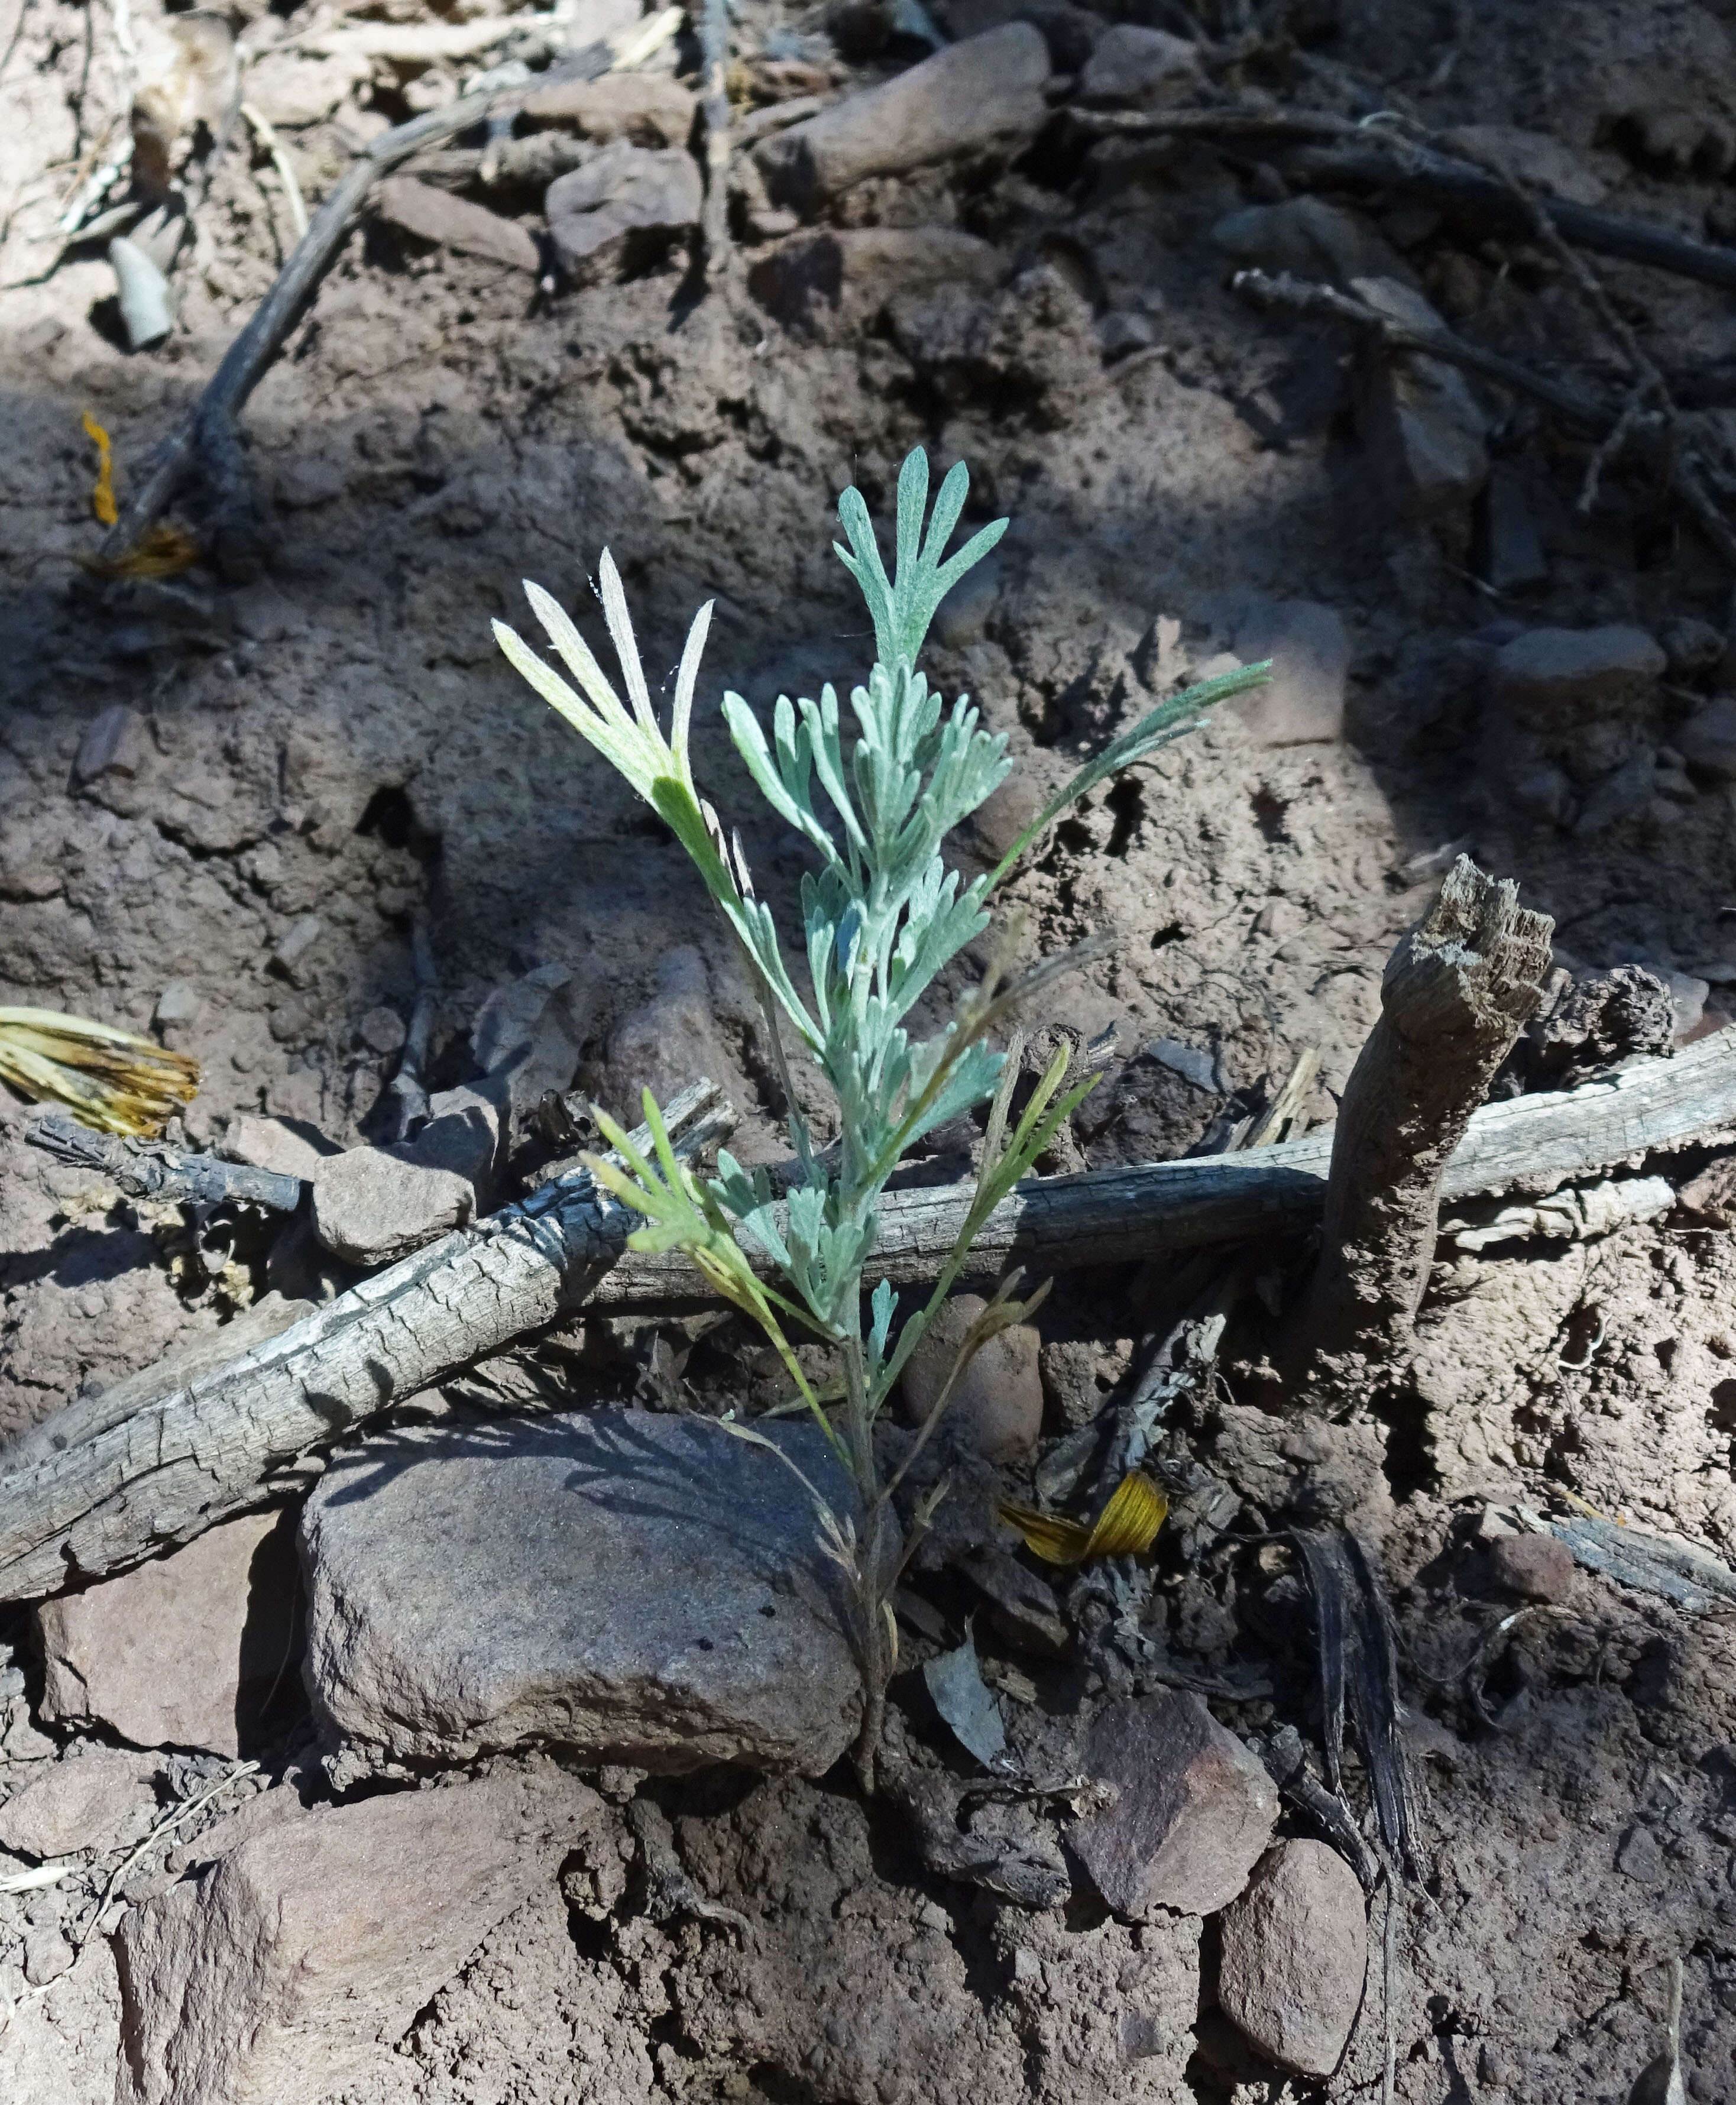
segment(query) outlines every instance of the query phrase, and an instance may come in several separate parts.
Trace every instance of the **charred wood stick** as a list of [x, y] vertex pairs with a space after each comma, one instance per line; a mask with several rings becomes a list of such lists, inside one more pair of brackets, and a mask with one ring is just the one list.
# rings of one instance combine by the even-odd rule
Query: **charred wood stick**
[[130, 1198], [204, 1205], [241, 1203], [280, 1213], [293, 1212], [305, 1188], [300, 1178], [180, 1151], [167, 1144], [98, 1133], [63, 1115], [50, 1113], [26, 1128], [25, 1140], [68, 1164], [101, 1173]]
[[1461, 855], [1432, 906], [1397, 946], [1383, 976], [1382, 1012], [1348, 1080], [1334, 1132], [1321, 1257], [1278, 1360], [1292, 1370], [1336, 1369], [1353, 1360], [1380, 1365], [1407, 1342], [1434, 1258], [1443, 1173], [1522, 1026], [1537, 1009], [1550, 955], [1551, 919], [1517, 906], [1517, 886], [1490, 878]]
[[[157, 1396], [136, 1416], [10, 1474], [0, 1450], [0, 1600], [31, 1598], [132, 1563], [274, 1495], [273, 1472], [339, 1437], [366, 1415], [579, 1308], [673, 1312], [716, 1305], [698, 1271], [679, 1254], [619, 1256], [631, 1224], [580, 1180], [569, 1179], [382, 1272], [221, 1370]], [[992, 1216], [976, 1247], [975, 1269], [988, 1276], [1016, 1263], [1039, 1272], [1102, 1266], [1210, 1245], [1277, 1240], [1320, 1218], [1334, 1142], [1330, 1130], [1275, 1148], [1026, 1183]], [[1546, 1191], [1611, 1166], [1736, 1130], [1736, 1030], [1572, 1091], [1519, 1097], [1479, 1111], [1440, 1181], [1445, 1200], [1519, 1189]], [[931, 1281], [953, 1245], [975, 1192], [967, 1185], [890, 1194], [884, 1204], [875, 1268], [897, 1285]], [[53, 1442], [52, 1419], [28, 1437], [35, 1452]]]
[[[282, 1493], [272, 1473], [342, 1437], [360, 1420], [534, 1329], [550, 1325], [584, 1300], [597, 1276], [617, 1261], [637, 1218], [582, 1173], [437, 1242], [299, 1319], [221, 1368], [180, 1383], [121, 1422], [45, 1455], [32, 1435], [28, 1465], [0, 1473], [0, 1598], [18, 1600], [52, 1593], [83, 1578], [119, 1571]], [[714, 1084], [697, 1084], [672, 1102], [665, 1118], [679, 1151], [691, 1154], [727, 1134], [734, 1120]], [[652, 1135], [642, 1128], [635, 1144], [649, 1148]]]
[[1231, 281], [1233, 290], [1257, 306], [1310, 317], [1326, 316], [1363, 331], [1397, 352], [1421, 354], [1452, 363], [1515, 393], [1525, 395], [1550, 409], [1586, 436], [1603, 437], [1619, 415], [1619, 406], [1597, 400], [1504, 355], [1468, 342], [1447, 330], [1416, 328], [1324, 283], [1295, 279], [1286, 272], [1275, 277], [1255, 268], [1237, 271]]
[[[1067, 122], [1091, 133], [1254, 139], [1290, 144], [1299, 149], [1285, 160], [1285, 174], [1304, 182], [1394, 190], [1502, 232], [1533, 235], [1535, 230], [1523, 197], [1502, 181], [1476, 166], [1418, 142], [1389, 125], [1364, 123], [1329, 113], [1305, 111], [1188, 110], [1139, 112], [1094, 112], [1069, 110]], [[1640, 263], [1726, 289], [1736, 289], [1736, 250], [1706, 244], [1657, 226], [1550, 197], [1546, 208], [1558, 233], [1577, 248]]]
[[1600, 440], [1599, 462], [1605, 465], [1631, 445], [1658, 463], [1674, 494], [1728, 564], [1736, 569], [1736, 532], [1709, 494], [1693, 453], [1674, 442], [1684, 421], [1660, 409], [1642, 410], [1604, 404], [1502, 355], [1466, 342], [1448, 331], [1416, 328], [1327, 284], [1245, 269], [1232, 279], [1233, 288], [1257, 305], [1301, 315], [1329, 316], [1367, 332], [1395, 351], [1421, 354], [1449, 362], [1547, 406], [1582, 434]]
[[[130, 553], [201, 463], [208, 463], [230, 501], [240, 469], [236, 418], [330, 268], [374, 183], [418, 151], [441, 145], [546, 82], [546, 78], [512, 87], [488, 87], [386, 132], [365, 150], [324, 199], [265, 298], [230, 346], [188, 416], [157, 451], [147, 473], [100, 546], [98, 561], [105, 565], [118, 563]], [[656, 24], [651, 24], [622, 51], [599, 41], [562, 62], [564, 77], [595, 79], [621, 64], [637, 64]]]

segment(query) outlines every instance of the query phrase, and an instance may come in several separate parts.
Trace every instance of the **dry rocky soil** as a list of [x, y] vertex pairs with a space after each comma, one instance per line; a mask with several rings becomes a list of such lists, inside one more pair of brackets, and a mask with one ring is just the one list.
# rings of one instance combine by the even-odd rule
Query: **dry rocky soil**
[[[1121, 128], [1094, 113], [1381, 113], [1560, 198], [1715, 243], [1736, 235], [1736, 11], [1725, 0], [758, 0], [732, 9], [730, 240], [702, 257], [701, 43], [684, 22], [636, 71], [588, 84], [562, 54], [636, 27], [630, 0], [490, 26], [490, 2], [235, 0], [227, 15], [9, 0], [0, 16], [0, 999], [110, 1021], [197, 1057], [204, 1080], [170, 1137], [313, 1187], [300, 1215], [195, 1218], [123, 1200], [27, 1144], [22, 1101], [0, 1093], [0, 1441], [175, 1350], [221, 1356], [289, 1300], [318, 1301], [512, 1194], [546, 1089], [587, 1091], [616, 1112], [700, 1075], [721, 1080], [743, 1115], [740, 1152], [781, 1153], [779, 1084], [752, 991], [670, 838], [506, 666], [490, 619], [522, 624], [522, 578], [581, 610], [605, 544], [614, 552], [652, 669], [673, 668], [693, 608], [716, 602], [696, 719], [696, 770], [786, 916], [803, 865], [799, 841], [759, 808], [715, 708], [729, 685], [757, 705], [861, 674], [861, 603], [830, 550], [832, 507], [852, 480], [884, 522], [899, 463], [919, 443], [973, 476], [968, 524], [1009, 516], [1002, 547], [943, 610], [924, 663], [948, 695], [968, 689], [1019, 764], [959, 848], [983, 868], [1081, 755], [1201, 671], [1273, 655], [1271, 686], [1105, 789], [1016, 877], [1027, 959], [1112, 932], [1037, 1021], [1118, 1050], [1045, 1168], [1163, 1160], [1221, 1145], [1318, 1048], [1302, 1121], [1332, 1115], [1378, 1012], [1384, 962], [1461, 851], [1555, 919], [1555, 993], [1637, 965], [1668, 1017], [1655, 1049], [1726, 1027], [1736, 989], [1736, 638], [1729, 565], [1643, 447], [1598, 464], [1584, 434], [1523, 394], [1320, 315], [1260, 311], [1231, 285], [1250, 266], [1355, 289], [1610, 404], [1612, 422], [1639, 360], [1667, 390], [1713, 505], [1736, 485], [1736, 351], [1727, 290], [1630, 261], [1593, 257], [1602, 311], [1532, 226], [1322, 171], [1292, 138]], [[740, 1327], [580, 1317], [400, 1408], [273, 1503], [124, 1575], [0, 1611], [0, 2095], [18, 2105], [1610, 2104], [1665, 2050], [1672, 1961], [1682, 1970], [1680, 2081], [1698, 2102], [1736, 2098], [1736, 1634], [1577, 1561], [1520, 1510], [1583, 1517], [1586, 1508], [1736, 1562], [1736, 1248], [1718, 1208], [1677, 1196], [1715, 1158], [1634, 1161], [1603, 1173], [1646, 1182], [1493, 1232], [1443, 1236], [1397, 1401], [1328, 1408], [1252, 1378], [1264, 1311], [1300, 1278], [1306, 1252], [1274, 1245], [1240, 1275], [1246, 1292], [1214, 1369], [1148, 1428], [1175, 1504], [1152, 1557], [1076, 1571], [1037, 1566], [996, 1501], [1089, 1488], [1077, 1434], [1125, 1406], [1142, 1351], [1215, 1278], [1174, 1267], [1072, 1274], [980, 1373], [954, 1429], [954, 1488], [902, 1595], [891, 1734], [942, 1822], [864, 1798], [843, 1759], [857, 1683], [799, 1495], [769, 1461], [702, 1422], [778, 1390], [778, 1369]], [[201, 553], [173, 574], [102, 578], [87, 415], [112, 435], [120, 497], [183, 415], [292, 247], [291, 201], [263, 131], [226, 121], [230, 32], [243, 48], [240, 92], [315, 203], [387, 126], [441, 106], [483, 66], [543, 71], [520, 114], [430, 150], [379, 189], [243, 415], [244, 503], [183, 502]], [[1275, 1781], [1286, 1728], [1323, 1775], [1322, 1718], [1298, 1530], [1363, 1544], [1393, 1606], [1404, 1752], [1417, 1795], [1416, 1859], [1365, 1886], [1367, 1745], [1353, 1730], [1348, 1836]], [[129, 349], [106, 237], [64, 244], [60, 215], [123, 136], [153, 52], [180, 51], [168, 129], [190, 229], [170, 273], [173, 326]], [[985, 1769], [936, 1709], [973, 1632], [1000, 1766]], [[418, 1079], [436, 1100], [398, 1155], [378, 1153]], [[974, 1128], [943, 1135], [932, 1182], [968, 1172]]]

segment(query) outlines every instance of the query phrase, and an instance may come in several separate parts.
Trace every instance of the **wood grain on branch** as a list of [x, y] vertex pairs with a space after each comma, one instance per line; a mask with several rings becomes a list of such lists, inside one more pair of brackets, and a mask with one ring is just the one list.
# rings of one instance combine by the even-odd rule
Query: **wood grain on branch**
[[1398, 945], [1383, 975], [1382, 1010], [1347, 1083], [1335, 1128], [1320, 1258], [1280, 1358], [1295, 1369], [1313, 1360], [1384, 1361], [1407, 1342], [1434, 1257], [1443, 1173], [1522, 1026], [1537, 1011], [1550, 958], [1551, 919], [1518, 907], [1516, 885], [1490, 878], [1461, 855], [1430, 909]]
[[[689, 1309], [714, 1304], [697, 1271], [680, 1256], [619, 1255], [631, 1222], [583, 1182], [564, 1183], [443, 1240], [324, 1306], [225, 1367], [156, 1395], [135, 1416], [50, 1452], [56, 1420], [38, 1428], [30, 1467], [0, 1473], [0, 1599], [31, 1598], [129, 1565], [280, 1492], [296, 1457], [337, 1440], [364, 1417], [583, 1306], [606, 1312]], [[1201, 1247], [1280, 1238], [1321, 1218], [1334, 1142], [1330, 1131], [1275, 1147], [1026, 1183], [993, 1215], [977, 1246], [977, 1269], [989, 1275], [1018, 1263], [1035, 1274], [1100, 1266]], [[1442, 1200], [1552, 1188], [1622, 1163], [1736, 1130], [1736, 1029], [1571, 1092], [1519, 1097], [1479, 1111], [1439, 1181]], [[895, 1192], [885, 1200], [874, 1272], [900, 1285], [932, 1280], [957, 1236], [974, 1186]]]

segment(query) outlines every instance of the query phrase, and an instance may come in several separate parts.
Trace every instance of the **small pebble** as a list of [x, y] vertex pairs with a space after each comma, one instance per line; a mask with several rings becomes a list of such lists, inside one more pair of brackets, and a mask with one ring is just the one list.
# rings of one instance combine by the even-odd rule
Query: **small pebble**
[[1566, 1544], [1554, 1536], [1516, 1534], [1498, 1537], [1489, 1547], [1490, 1575], [1493, 1585], [1519, 1599], [1552, 1604], [1564, 1598], [1572, 1587], [1574, 1570], [1573, 1555]]

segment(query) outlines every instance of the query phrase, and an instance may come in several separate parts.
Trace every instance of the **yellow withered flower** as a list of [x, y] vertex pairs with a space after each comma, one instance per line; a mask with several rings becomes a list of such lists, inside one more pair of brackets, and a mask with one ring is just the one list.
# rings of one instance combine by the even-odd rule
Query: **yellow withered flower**
[[0, 1007], [0, 1077], [31, 1101], [51, 1100], [65, 1105], [81, 1122], [102, 1131], [148, 1137], [159, 1133], [168, 1119], [197, 1093], [201, 1073], [197, 1061], [120, 1029], [74, 1016], [28, 1007]]

